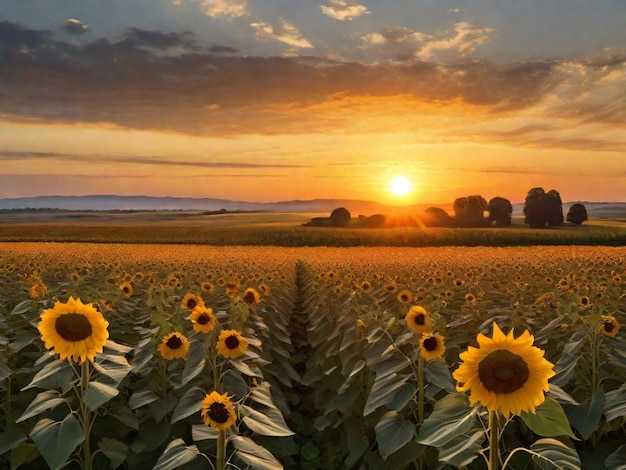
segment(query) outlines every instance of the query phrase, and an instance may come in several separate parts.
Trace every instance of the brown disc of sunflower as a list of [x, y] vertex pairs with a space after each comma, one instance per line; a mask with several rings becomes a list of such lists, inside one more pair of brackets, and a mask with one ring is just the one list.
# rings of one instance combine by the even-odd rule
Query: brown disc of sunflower
[[233, 403], [230, 400], [226, 394], [220, 394], [216, 391], [213, 391], [205, 397], [201, 405], [201, 415], [206, 425], [217, 431], [223, 431], [236, 423], [236, 415]]
[[412, 306], [409, 310], [405, 317], [407, 325], [414, 333], [419, 334], [424, 333], [430, 330], [432, 324], [432, 320], [428, 312], [423, 307], [419, 306]]
[[419, 349], [421, 357], [426, 360], [433, 360], [440, 359], [444, 354], [446, 350], [443, 336], [437, 333], [424, 333], [419, 340]]
[[193, 326], [193, 330], [198, 333], [208, 333], [214, 329], [217, 323], [217, 321], [212, 309], [207, 307], [196, 307], [193, 311], [189, 318], [192, 322]]
[[171, 360], [181, 358], [186, 358], [189, 350], [189, 343], [187, 338], [180, 332], [172, 332], [162, 338], [161, 342], [157, 348], [162, 357], [167, 360]]
[[248, 346], [248, 341], [243, 337], [239, 331], [235, 330], [222, 330], [218, 338], [217, 346], [217, 350], [219, 354], [225, 357], [234, 358], [238, 357], [244, 354]]

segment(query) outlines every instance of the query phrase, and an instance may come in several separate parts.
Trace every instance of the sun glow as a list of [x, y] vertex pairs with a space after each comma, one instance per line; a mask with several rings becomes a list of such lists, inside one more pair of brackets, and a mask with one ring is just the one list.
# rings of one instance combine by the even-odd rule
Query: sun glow
[[411, 181], [407, 177], [401, 176], [397, 176], [390, 181], [389, 188], [390, 191], [393, 195], [401, 197], [401, 196], [405, 196], [412, 192], [413, 188]]

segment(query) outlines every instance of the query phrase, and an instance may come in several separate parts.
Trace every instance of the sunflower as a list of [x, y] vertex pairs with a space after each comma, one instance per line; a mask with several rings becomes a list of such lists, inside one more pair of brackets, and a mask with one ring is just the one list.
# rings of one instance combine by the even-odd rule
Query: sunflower
[[120, 292], [126, 297], [131, 297], [133, 293], [133, 289], [132, 284], [129, 283], [131, 282], [123, 282], [119, 287]]
[[225, 357], [235, 358], [241, 356], [246, 350], [249, 343], [237, 330], [222, 330], [218, 338], [217, 349], [219, 354]]
[[444, 354], [446, 349], [445, 348], [444, 337], [437, 333], [426, 333], [420, 338], [419, 343], [420, 356], [424, 359], [429, 360], [433, 360], [441, 358]]
[[245, 290], [243, 295], [242, 298], [245, 304], [250, 305], [256, 304], [260, 303], [260, 296], [256, 289], [250, 287]]
[[48, 291], [48, 289], [46, 285], [41, 282], [34, 282], [28, 290], [29, 297], [32, 299], [37, 299], [43, 297]]
[[196, 294], [191, 292], [187, 292], [181, 302], [181, 306], [186, 309], [192, 311], [197, 307], [203, 307], [205, 306], [204, 302], [202, 298]]
[[409, 303], [413, 300], [414, 296], [414, 295], [411, 291], [407, 289], [403, 289], [398, 293], [397, 298], [398, 301], [403, 304]]
[[601, 334], [611, 337], [615, 337], [618, 333], [620, 328], [620, 323], [612, 316], [602, 316], [602, 323], [599, 330]]
[[182, 333], [176, 332], [171, 332], [162, 339], [161, 343], [157, 348], [160, 354], [164, 359], [169, 360], [180, 358], [186, 358], [189, 350], [189, 343], [186, 337]]
[[88, 358], [93, 363], [96, 352], [102, 352], [109, 336], [107, 328], [109, 324], [100, 312], [95, 309], [91, 303], [83, 304], [80, 299], [70, 297], [66, 303], [56, 302], [53, 308], [44, 310], [41, 315], [41, 320], [37, 326], [47, 350], [53, 348], [55, 353], [59, 354], [61, 359], [83, 364]]
[[545, 400], [544, 392], [549, 390], [548, 379], [555, 375], [552, 364], [544, 358], [544, 351], [532, 345], [534, 338], [527, 330], [516, 339], [512, 331], [505, 335], [494, 321], [493, 326], [493, 337], [489, 338], [482, 334], [477, 335], [478, 348], [469, 346], [467, 351], [460, 354], [460, 359], [464, 362], [452, 373], [457, 382], [457, 391], [461, 392], [470, 391], [470, 403], [480, 402], [491, 411], [499, 410], [507, 419], [512, 414], [519, 414], [523, 411], [534, 413], [537, 406]]
[[584, 295], [579, 298], [579, 305], [584, 308], [589, 306], [590, 304], [590, 299], [588, 296]]
[[215, 288], [213, 284], [211, 282], [207, 281], [206, 281], [202, 283], [201, 286], [202, 291], [209, 293], [211, 293], [213, 292]]
[[193, 330], [198, 333], [208, 333], [214, 329], [216, 325], [217, 321], [215, 317], [211, 308], [203, 307], [198, 306], [194, 309], [190, 317], [193, 324]]
[[70, 278], [72, 282], [78, 282], [80, 280], [80, 276], [77, 272], [73, 272], [72, 274], [71, 272]]
[[423, 333], [427, 331], [431, 328], [432, 322], [429, 314], [423, 307], [419, 306], [412, 306], [409, 310], [405, 317], [408, 326], [414, 333], [419, 334]]
[[209, 426], [216, 431], [223, 431], [236, 423], [236, 414], [233, 404], [228, 397], [227, 394], [220, 394], [216, 391], [213, 391], [204, 398], [201, 405], [201, 415], [206, 425]]

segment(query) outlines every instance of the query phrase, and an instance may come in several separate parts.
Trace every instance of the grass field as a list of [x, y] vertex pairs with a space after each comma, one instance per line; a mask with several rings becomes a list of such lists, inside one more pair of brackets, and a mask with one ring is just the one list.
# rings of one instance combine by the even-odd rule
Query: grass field
[[591, 220], [579, 227], [568, 224], [558, 227], [532, 230], [519, 219], [514, 219], [512, 226], [504, 228], [493, 227], [474, 229], [411, 227], [382, 228], [378, 229], [305, 227], [305, 223], [318, 214], [286, 213], [233, 213], [206, 216], [194, 211], [168, 211], [156, 212], [104, 213], [86, 211], [81, 212], [58, 214], [50, 218], [30, 215], [19, 217], [0, 217], [0, 241], [92, 242], [105, 243], [164, 243], [213, 245], [330, 246], [478, 246], [549, 245], [593, 245], [626, 246], [626, 222], [608, 219]]

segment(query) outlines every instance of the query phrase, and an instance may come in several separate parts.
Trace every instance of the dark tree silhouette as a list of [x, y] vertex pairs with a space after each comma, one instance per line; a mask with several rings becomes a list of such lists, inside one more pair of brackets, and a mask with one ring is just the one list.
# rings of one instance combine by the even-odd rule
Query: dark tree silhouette
[[424, 211], [422, 218], [424, 225], [431, 227], [454, 227], [454, 220], [444, 209], [437, 207], [430, 207]]
[[556, 190], [551, 190], [547, 193], [540, 187], [530, 189], [526, 197], [524, 209], [525, 223], [529, 224], [531, 228], [542, 228], [547, 225], [554, 226], [562, 225], [564, 220], [562, 207], [562, 203], [560, 195]]
[[342, 227], [346, 225], [350, 222], [351, 214], [346, 208], [340, 207], [333, 210], [330, 215], [331, 222], [332, 226], [338, 227]]
[[512, 212], [513, 208], [511, 203], [508, 199], [500, 197], [494, 197], [489, 202], [487, 206], [487, 210], [489, 213], [489, 221], [496, 224], [498, 226], [509, 226], [511, 223]]
[[588, 219], [586, 208], [583, 204], [575, 203], [570, 208], [567, 214], [566, 220], [571, 223], [575, 225], [580, 225]]
[[477, 227], [485, 225], [484, 213], [487, 208], [487, 202], [481, 195], [473, 195], [465, 197], [458, 198], [453, 202], [453, 207], [458, 225], [462, 227]]

